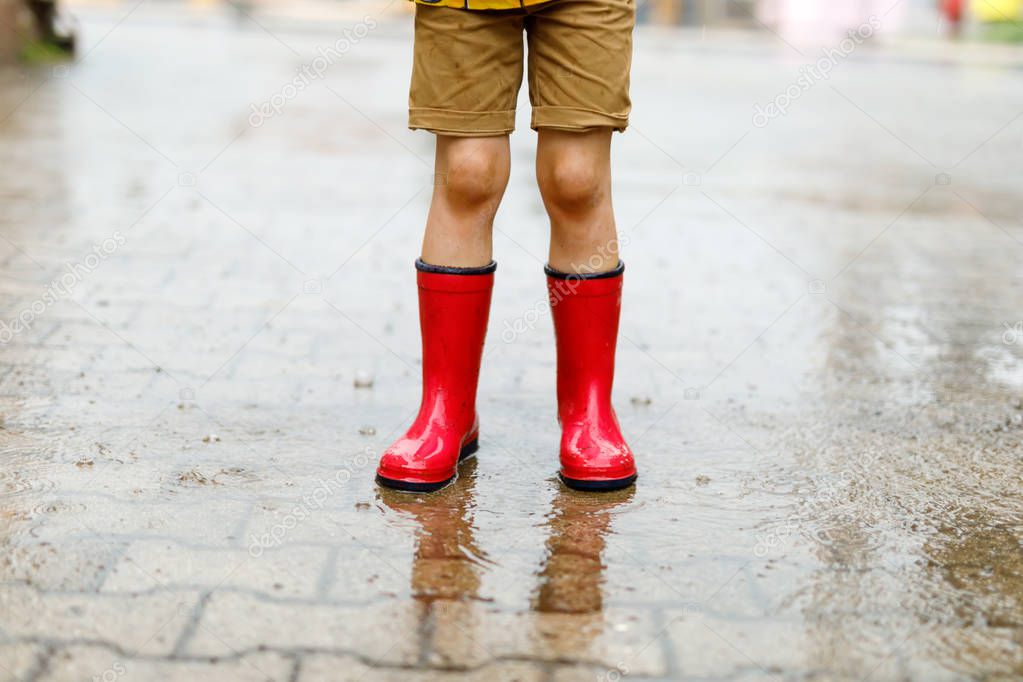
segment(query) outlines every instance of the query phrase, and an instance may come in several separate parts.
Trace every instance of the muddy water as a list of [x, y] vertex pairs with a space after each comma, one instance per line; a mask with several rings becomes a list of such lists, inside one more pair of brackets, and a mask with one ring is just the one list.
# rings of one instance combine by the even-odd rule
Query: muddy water
[[[566, 490], [557, 482], [552, 335], [542, 305], [545, 226], [530, 174], [533, 138], [524, 123], [512, 139], [515, 171], [497, 226], [498, 283], [480, 393], [481, 451], [451, 487], [428, 497], [379, 490], [371, 481], [376, 456], [412, 417], [418, 392], [418, 343], [410, 266], [429, 188], [429, 138], [402, 130], [407, 24], [387, 21], [322, 80], [257, 129], [246, 125], [251, 105], [274, 94], [321, 44], [321, 33], [268, 24], [276, 37], [212, 11], [195, 15], [141, 7], [78, 66], [2, 73], [0, 145], [14, 161], [0, 167], [0, 301], [8, 324], [117, 229], [127, 239], [0, 348], [0, 606], [0, 679], [62, 680], [111, 674], [128, 679], [580, 679], [1013, 679], [1023, 676], [1023, 469], [1021, 259], [1018, 54], [969, 48], [887, 48], [856, 56], [763, 129], [751, 126], [752, 102], [765, 102], [797, 76], [801, 58], [768, 40], [639, 32], [634, 79], [634, 132], [616, 138], [616, 199], [628, 266], [616, 397], [620, 420], [640, 458], [636, 489], [599, 497]], [[103, 36], [122, 16], [111, 8], [82, 11], [89, 36]]]

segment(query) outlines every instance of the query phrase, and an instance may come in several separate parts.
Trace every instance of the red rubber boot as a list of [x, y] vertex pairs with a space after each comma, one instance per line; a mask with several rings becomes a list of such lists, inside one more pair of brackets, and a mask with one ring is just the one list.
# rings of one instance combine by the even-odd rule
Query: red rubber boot
[[487, 325], [496, 264], [475, 268], [454, 268], [430, 265], [416, 260], [422, 342], [422, 397], [419, 413], [409, 430], [382, 455], [375, 477], [378, 483], [387, 487], [410, 492], [429, 492], [440, 489], [456, 479], [458, 463], [477, 451], [478, 419], [475, 408], [476, 391]]
[[562, 429], [560, 456], [562, 481], [571, 488], [594, 491], [616, 490], [631, 485], [637, 476], [633, 454], [624, 440], [611, 401], [616, 343], [619, 323], [624, 263], [611, 272], [574, 276], [545, 267], [557, 346], [557, 380], [558, 416]]

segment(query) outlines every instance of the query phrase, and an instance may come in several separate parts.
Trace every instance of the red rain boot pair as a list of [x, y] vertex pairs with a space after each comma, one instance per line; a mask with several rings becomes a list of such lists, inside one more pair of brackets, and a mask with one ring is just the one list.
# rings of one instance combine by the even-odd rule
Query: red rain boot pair
[[[429, 265], [418, 259], [417, 263], [423, 356], [423, 390], [420, 410], [409, 431], [383, 454], [377, 472], [377, 481], [386, 487], [413, 492], [431, 492], [454, 482], [459, 462], [476, 452], [479, 427], [475, 400], [496, 264], [475, 268], [452, 268]], [[570, 275], [546, 268], [548, 289], [557, 342], [557, 377], [558, 415], [562, 428], [560, 477], [565, 484], [575, 489], [600, 491], [620, 489], [633, 483], [637, 474], [632, 453], [622, 437], [611, 400], [624, 264], [610, 272], [587, 275]]]

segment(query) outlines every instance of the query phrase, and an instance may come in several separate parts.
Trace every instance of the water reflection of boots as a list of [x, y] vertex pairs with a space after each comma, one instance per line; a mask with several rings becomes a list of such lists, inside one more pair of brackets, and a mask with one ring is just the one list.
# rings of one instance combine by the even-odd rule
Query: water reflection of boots
[[411, 591], [414, 599], [428, 603], [438, 599], [457, 600], [477, 600], [481, 581], [481, 571], [486, 558], [476, 545], [474, 520], [475, 504], [474, 496], [476, 461], [472, 460], [463, 465], [462, 475], [451, 485], [441, 491], [427, 495], [416, 495], [379, 488], [379, 498], [389, 508], [413, 518], [420, 526], [416, 532], [411, 571]]
[[603, 606], [604, 564], [603, 559], [607, 535], [611, 532], [612, 510], [630, 501], [634, 492], [633, 488], [598, 495], [565, 489], [559, 490], [547, 519], [549, 534], [546, 544], [547, 553], [538, 574], [539, 578], [533, 601], [533, 610], [542, 613], [601, 613]]

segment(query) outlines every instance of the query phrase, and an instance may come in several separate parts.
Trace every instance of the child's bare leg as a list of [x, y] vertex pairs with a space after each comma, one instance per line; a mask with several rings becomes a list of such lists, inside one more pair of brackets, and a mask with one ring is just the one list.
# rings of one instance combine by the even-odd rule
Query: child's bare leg
[[458, 267], [473, 267], [487, 265], [492, 259], [492, 238], [493, 220], [509, 179], [510, 167], [509, 136], [475, 137], [458, 137], [437, 135], [435, 169], [435, 182], [422, 249], [422, 259], [428, 264]]
[[611, 130], [607, 128], [583, 132], [569, 132], [551, 129], [540, 129], [538, 136], [537, 159], [537, 178], [543, 200], [550, 218], [551, 228], [549, 263], [553, 269], [566, 273], [589, 273], [610, 271], [618, 266], [618, 248], [611, 196], [610, 152]]
[[416, 264], [422, 346], [422, 396], [419, 412], [409, 429], [382, 454], [377, 470], [377, 481], [384, 486], [411, 492], [429, 492], [444, 487], [456, 478], [459, 464], [478, 448], [479, 422], [476, 410], [476, 396], [496, 266], [492, 261], [492, 223], [509, 177], [508, 137], [437, 137], [436, 178], [420, 262]]
[[541, 128], [538, 144], [537, 177], [551, 224], [551, 241], [547, 279], [557, 347], [557, 388], [559, 421], [562, 427], [560, 476], [567, 486], [584, 490], [614, 490], [630, 486], [637, 476], [634, 456], [623, 438], [611, 401], [623, 279], [611, 199], [610, 152], [611, 129], [575, 133]]

